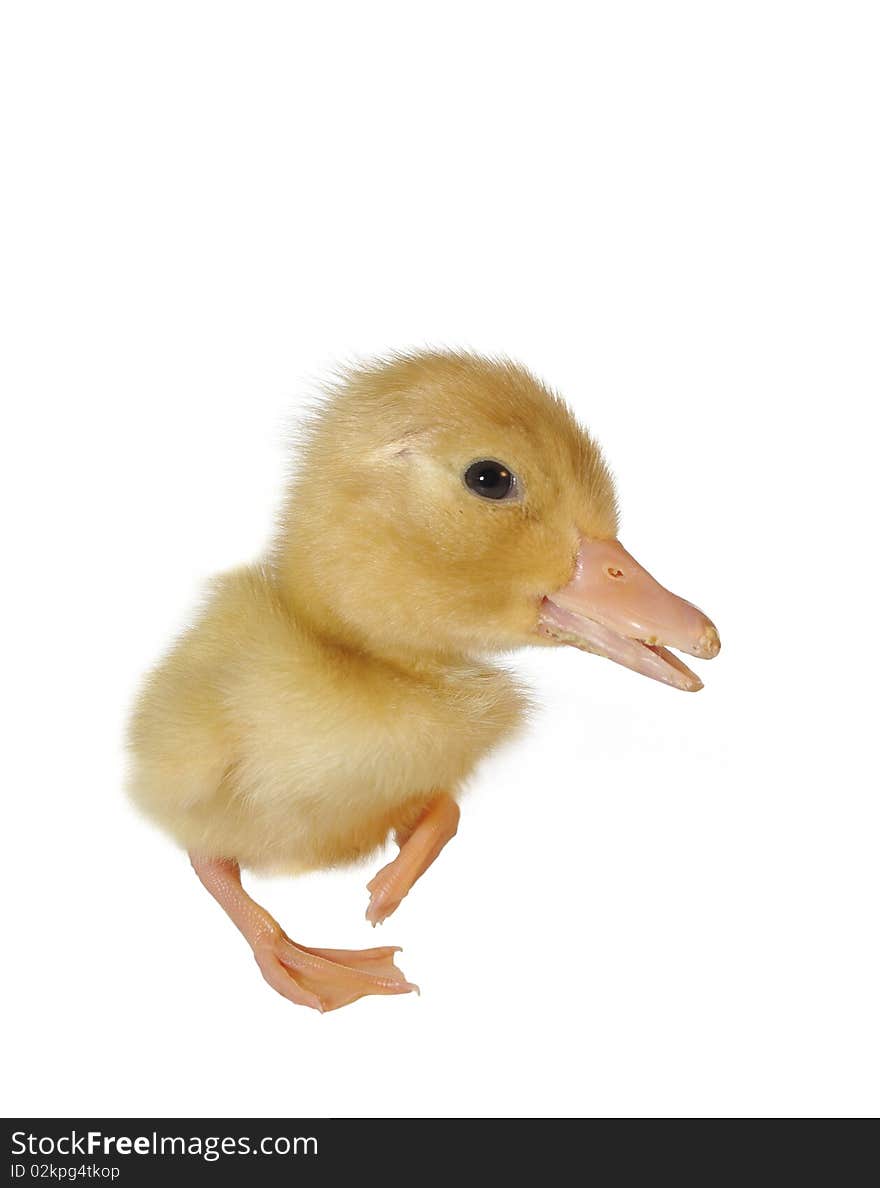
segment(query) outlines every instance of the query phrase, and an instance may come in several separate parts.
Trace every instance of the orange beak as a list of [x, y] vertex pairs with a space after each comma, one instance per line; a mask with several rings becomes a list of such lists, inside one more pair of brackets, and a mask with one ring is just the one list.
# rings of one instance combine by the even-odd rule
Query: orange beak
[[579, 547], [574, 577], [568, 585], [542, 600], [538, 628], [543, 635], [612, 660], [642, 674], [687, 692], [703, 688], [698, 676], [666, 648], [670, 647], [705, 660], [717, 655], [721, 645], [716, 628], [700, 610], [662, 587], [616, 540], [584, 540]]

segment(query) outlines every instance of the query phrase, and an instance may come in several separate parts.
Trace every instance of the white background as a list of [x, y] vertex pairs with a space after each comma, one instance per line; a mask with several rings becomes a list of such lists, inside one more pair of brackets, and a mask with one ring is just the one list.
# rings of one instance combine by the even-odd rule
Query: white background
[[[563, 1115], [872, 1114], [880, 1107], [876, 732], [876, 404], [878, 392], [878, 31], [875, 5], [851, 3], [390, 4], [6, 3], [0, 32], [3, 186], [4, 830], [4, 1113], [47, 1115]], [[426, 342], [512, 353], [562, 390], [603, 443], [620, 482], [624, 543], [666, 584], [705, 607], [725, 643], [698, 696], [685, 696], [573, 650], [518, 656], [543, 706], [529, 733], [479, 770], [458, 838], [382, 932], [423, 996], [367, 1000], [325, 1017], [292, 1007], [265, 987], [245, 946], [173, 847], [125, 804], [121, 734], [137, 681], [188, 615], [206, 576], [260, 553], [279, 500], [288, 425], [333, 361]], [[305, 944], [369, 946], [364, 870], [256, 883], [258, 897]]]

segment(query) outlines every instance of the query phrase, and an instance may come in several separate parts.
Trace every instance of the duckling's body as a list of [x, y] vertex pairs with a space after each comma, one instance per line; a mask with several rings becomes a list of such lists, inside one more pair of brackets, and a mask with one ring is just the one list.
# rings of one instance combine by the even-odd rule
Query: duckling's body
[[353, 862], [381, 848], [391, 832], [409, 830], [440, 790], [456, 795], [478, 761], [518, 725], [525, 698], [509, 675], [493, 665], [464, 659], [405, 666], [322, 638], [296, 619], [270, 566], [239, 569], [218, 579], [198, 620], [150, 677], [132, 723], [132, 743], [138, 757], [131, 788], [136, 801], [190, 851], [235, 857], [243, 867], [294, 873]]
[[294, 943], [241, 886], [240, 866], [294, 872], [337, 865], [368, 856], [394, 834], [401, 851], [371, 882], [367, 919], [375, 926], [391, 914], [457, 830], [461, 787], [478, 762], [521, 723], [527, 700], [513, 679], [485, 657], [520, 646], [572, 643], [681, 689], [699, 689], [700, 682], [662, 643], [708, 658], [718, 651], [717, 632], [699, 611], [658, 586], [616, 541], [617, 513], [612, 481], [597, 447], [561, 400], [518, 365], [457, 353], [431, 352], [402, 356], [348, 373], [313, 418], [271, 555], [260, 565], [234, 571], [217, 580], [196, 622], [150, 675], [135, 711], [130, 732], [132, 797], [188, 851], [198, 876], [245, 936], [268, 983], [290, 1000], [325, 1011], [370, 994], [399, 994], [414, 989], [394, 963], [394, 949], [316, 950]]

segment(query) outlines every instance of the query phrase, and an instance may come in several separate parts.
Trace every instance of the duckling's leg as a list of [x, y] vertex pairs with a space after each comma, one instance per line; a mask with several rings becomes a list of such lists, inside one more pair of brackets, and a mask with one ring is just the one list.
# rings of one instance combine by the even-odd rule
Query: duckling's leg
[[281, 995], [295, 1003], [312, 1007], [321, 1012], [338, 1008], [369, 994], [400, 994], [417, 990], [394, 964], [393, 955], [400, 949], [388, 947], [356, 951], [311, 949], [293, 943], [272, 917], [246, 893], [242, 886], [238, 863], [233, 860], [218, 859], [190, 854], [192, 865], [201, 882], [217, 901], [249, 943], [265, 980]]
[[375, 926], [393, 913], [418, 879], [423, 875], [457, 831], [460, 813], [459, 807], [453, 798], [446, 794], [441, 794], [432, 801], [413, 829], [405, 836], [398, 835], [399, 855], [372, 879], [367, 888], [372, 895], [365, 917]]

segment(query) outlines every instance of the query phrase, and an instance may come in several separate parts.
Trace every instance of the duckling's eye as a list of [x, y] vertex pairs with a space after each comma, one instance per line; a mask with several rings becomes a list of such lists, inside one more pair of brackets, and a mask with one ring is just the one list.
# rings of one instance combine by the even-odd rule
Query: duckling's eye
[[464, 482], [469, 489], [484, 498], [495, 500], [500, 500], [510, 497], [514, 492], [516, 484], [515, 476], [504, 464], [493, 460], [481, 460], [471, 464], [464, 473]]

